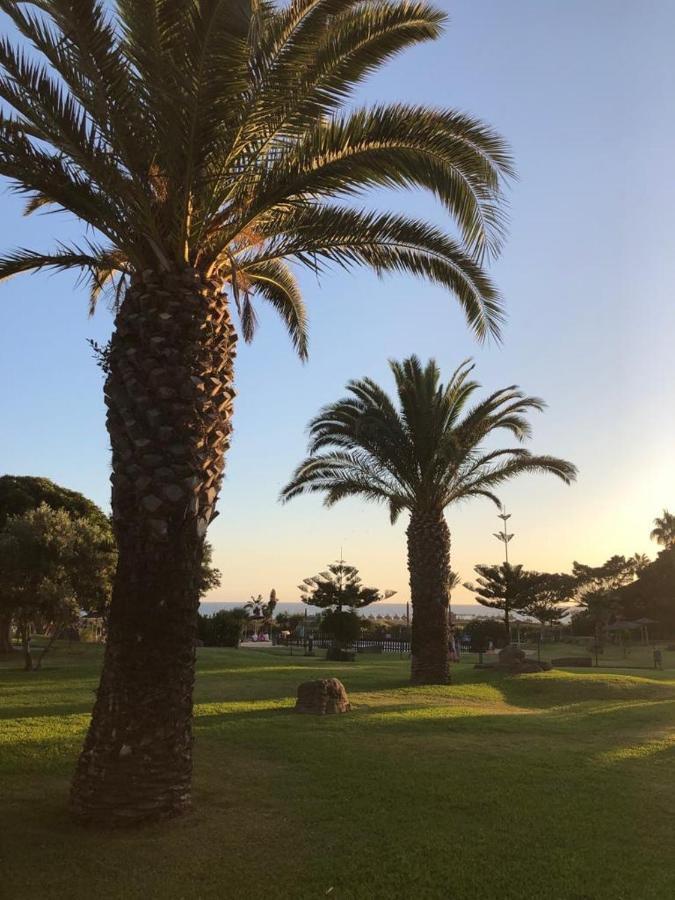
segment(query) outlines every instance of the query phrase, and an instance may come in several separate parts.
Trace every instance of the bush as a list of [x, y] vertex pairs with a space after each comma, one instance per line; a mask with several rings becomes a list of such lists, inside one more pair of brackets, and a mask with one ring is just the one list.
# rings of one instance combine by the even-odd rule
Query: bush
[[342, 611], [328, 610], [323, 614], [321, 622], [321, 631], [326, 635], [333, 639], [338, 645], [343, 646], [348, 645], [360, 638], [362, 620], [354, 611]]
[[470, 641], [471, 648], [482, 648], [487, 649], [490, 640], [495, 647], [504, 647], [508, 642], [506, 638], [504, 623], [500, 619], [492, 617], [479, 617], [473, 619], [464, 625], [462, 631], [463, 636], [469, 635]]
[[244, 610], [221, 610], [209, 616], [198, 615], [198, 637], [205, 646], [238, 647], [240, 642], [242, 626], [247, 616]]

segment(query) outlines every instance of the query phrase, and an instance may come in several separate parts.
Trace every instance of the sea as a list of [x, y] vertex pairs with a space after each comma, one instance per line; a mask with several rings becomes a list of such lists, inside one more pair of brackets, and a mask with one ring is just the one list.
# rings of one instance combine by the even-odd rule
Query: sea
[[[406, 613], [406, 604], [380, 601], [358, 610], [359, 614], [367, 618], [371, 615], [378, 617], [396, 616], [405, 617]], [[452, 611], [458, 618], [469, 618], [477, 616], [499, 616], [503, 615], [500, 611], [475, 604], [454, 604], [450, 605]], [[299, 602], [279, 602], [275, 609], [275, 613], [282, 612], [292, 614], [308, 612], [309, 616], [322, 611], [318, 608], [309, 606]], [[200, 603], [200, 611], [202, 615], [210, 615], [221, 610], [230, 610], [243, 607], [245, 602], [223, 602], [211, 601]]]

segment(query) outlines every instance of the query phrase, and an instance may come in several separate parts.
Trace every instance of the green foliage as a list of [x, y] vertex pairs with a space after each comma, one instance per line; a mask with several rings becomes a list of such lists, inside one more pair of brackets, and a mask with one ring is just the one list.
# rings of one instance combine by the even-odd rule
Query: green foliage
[[[0, 0], [0, 6], [31, 51], [27, 53], [6, 37], [0, 43], [0, 97], [8, 111], [0, 119], [0, 173], [28, 199], [27, 213], [50, 206], [69, 211], [96, 236], [43, 253], [19, 248], [0, 261], [0, 278], [34, 269], [81, 269], [90, 277], [92, 309], [104, 287], [112, 285], [113, 302], [119, 302], [124, 279], [133, 272], [191, 265], [231, 290], [248, 341], [257, 327], [253, 297], [264, 299], [279, 312], [301, 357], [307, 353], [307, 318], [300, 290], [287, 259], [308, 267], [367, 265], [379, 274], [400, 270], [438, 283], [455, 294], [479, 337], [498, 332], [501, 315], [500, 297], [479, 263], [482, 257], [498, 253], [504, 233], [504, 182], [512, 173], [511, 157], [502, 139], [480, 121], [456, 111], [398, 104], [354, 109], [353, 90], [401, 50], [438, 37], [445, 16], [427, 2], [296, 0], [280, 7], [267, 1], [203, 0], [193, 3], [158, 0], [77, 0], [41, 0], [37, 16], [15, 0]], [[423, 221], [339, 204], [382, 187], [429, 191], [441, 201], [459, 231], [459, 241]]]
[[354, 610], [341, 611], [337, 609], [326, 609], [321, 618], [321, 631], [330, 637], [340, 646], [346, 646], [359, 638], [361, 634], [361, 619]]
[[200, 597], [204, 597], [209, 592], [219, 587], [221, 583], [221, 572], [212, 565], [213, 550], [212, 546], [209, 542], [205, 542], [204, 545], [201, 569]]
[[301, 593], [300, 599], [305, 604], [323, 609], [334, 609], [339, 612], [345, 607], [358, 609], [392, 596], [397, 592], [386, 590], [382, 592], [375, 588], [364, 587], [357, 569], [341, 560], [327, 566], [326, 571], [304, 580], [298, 587]]
[[636, 581], [622, 587], [618, 591], [618, 600], [624, 617], [630, 620], [645, 618], [654, 620], [654, 624], [650, 627], [650, 634], [661, 633], [670, 637], [675, 636], [675, 548], [661, 551], [655, 561], [640, 570]]
[[280, 612], [276, 614], [275, 620], [275, 624], [278, 629], [284, 631], [288, 631], [294, 634], [303, 623], [305, 619], [305, 615], [302, 613], [292, 613]]
[[532, 592], [532, 599], [524, 609], [526, 614], [536, 619], [543, 625], [557, 623], [568, 611], [568, 607], [564, 605], [574, 598], [578, 585], [577, 579], [572, 575], [564, 573], [538, 573], [539, 577], [535, 581]]
[[103, 528], [108, 524], [108, 518], [97, 505], [78, 492], [67, 489], [45, 478], [26, 476], [2, 475], [0, 479], [0, 529], [4, 527], [6, 520], [12, 516], [19, 516], [44, 504], [54, 510], [64, 510], [74, 517], [87, 517], [99, 522]]
[[27, 668], [32, 668], [28, 644], [31, 626], [40, 621], [51, 624], [54, 636], [63, 625], [77, 623], [79, 610], [104, 609], [109, 599], [116, 562], [116, 551], [109, 523], [85, 516], [74, 517], [63, 509], [52, 509], [44, 503], [22, 515], [9, 517], [0, 533], [0, 610], [19, 624], [23, 637]]
[[211, 615], [198, 615], [198, 627], [197, 636], [206, 646], [223, 647], [238, 647], [240, 642], [242, 629], [249, 617], [248, 611], [242, 608], [231, 610], [221, 610]]
[[526, 571], [521, 564], [513, 565], [505, 562], [500, 565], [476, 565], [475, 570], [478, 576], [476, 584], [466, 583], [465, 587], [476, 595], [476, 599], [481, 605], [504, 611], [504, 626], [509, 636], [510, 614], [517, 611], [524, 612], [536, 602], [536, 592], [542, 581], [541, 573]]
[[662, 515], [654, 520], [654, 528], [650, 534], [651, 539], [656, 541], [660, 545], [669, 550], [675, 549], [675, 515], [664, 509]]
[[503, 623], [499, 619], [492, 617], [477, 617], [462, 625], [462, 634], [470, 636], [472, 648], [487, 650], [490, 641], [496, 647], [504, 647], [506, 640]]
[[621, 614], [620, 589], [633, 581], [637, 570], [635, 557], [628, 559], [622, 556], [615, 555], [598, 567], [589, 566], [575, 561], [573, 565], [573, 574], [577, 581], [576, 601], [581, 610], [581, 615], [575, 616], [575, 630], [587, 623], [592, 628], [597, 644], [602, 645], [605, 627]]
[[574, 465], [550, 456], [537, 456], [520, 447], [487, 451], [483, 443], [500, 431], [506, 431], [520, 441], [530, 436], [530, 427], [525, 413], [544, 408], [543, 400], [526, 396], [515, 387], [502, 388], [474, 406], [468, 404], [480, 386], [469, 377], [474, 366], [464, 362], [444, 385], [440, 379], [440, 371], [432, 359], [423, 367], [415, 355], [404, 361], [390, 363], [396, 384], [398, 405], [371, 378], [348, 382], [349, 396], [325, 407], [310, 424], [309, 453], [282, 492], [284, 502], [300, 494], [321, 493], [327, 507], [350, 495], [386, 504], [393, 524], [403, 510], [436, 510], [479, 495], [500, 503], [494, 492], [504, 482], [527, 472], [550, 472], [569, 484], [577, 475]]
[[251, 614], [253, 618], [262, 619], [267, 622], [271, 620], [278, 602], [275, 589], [272, 588], [268, 602], [264, 601], [260, 593], [257, 597], [251, 596], [250, 600], [245, 604], [244, 608]]

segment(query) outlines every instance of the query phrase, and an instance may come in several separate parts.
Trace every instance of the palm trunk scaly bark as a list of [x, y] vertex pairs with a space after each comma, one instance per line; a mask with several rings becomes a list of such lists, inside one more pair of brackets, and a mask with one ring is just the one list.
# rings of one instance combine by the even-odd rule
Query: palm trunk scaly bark
[[231, 429], [236, 332], [230, 320], [226, 299], [216, 286], [190, 269], [177, 273], [146, 272], [133, 277], [119, 311], [107, 361], [106, 399], [107, 424], [112, 446], [112, 510], [119, 555], [108, 622], [108, 634], [102, 675], [89, 731], [75, 773], [71, 791], [71, 808], [77, 819], [115, 825], [165, 818], [181, 813], [190, 806], [192, 759], [192, 694], [194, 678], [196, 623], [204, 539], [218, 496]]
[[447, 589], [450, 570], [450, 534], [442, 510], [430, 512], [412, 511], [407, 531], [408, 559], [412, 607], [413, 607], [411, 681], [415, 684], [445, 684], [449, 682], [448, 613], [448, 600]]

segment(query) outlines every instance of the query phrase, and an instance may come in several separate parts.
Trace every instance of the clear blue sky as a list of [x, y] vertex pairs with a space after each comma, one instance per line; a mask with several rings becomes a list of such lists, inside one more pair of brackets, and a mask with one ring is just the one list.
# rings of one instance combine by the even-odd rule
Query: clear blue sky
[[[433, 103], [465, 109], [487, 120], [511, 141], [520, 177], [511, 190], [511, 228], [505, 251], [492, 270], [508, 303], [504, 346], [475, 345], [451, 296], [402, 276], [380, 281], [364, 271], [302, 278], [311, 312], [311, 360], [304, 366], [297, 361], [278, 322], [265, 311], [256, 343], [239, 349], [235, 430], [218, 517], [209, 533], [224, 583], [211, 600], [241, 600], [275, 586], [282, 601], [297, 600], [295, 585], [343, 552], [369, 582], [408, 598], [404, 524], [391, 528], [385, 510], [351, 501], [325, 512], [318, 499], [303, 498], [283, 508], [276, 502], [279, 489], [305, 449], [305, 425], [321, 404], [340, 396], [349, 377], [368, 375], [389, 383], [386, 359], [407, 355], [434, 356], [447, 372], [468, 355], [476, 357], [478, 376], [488, 390], [514, 382], [546, 399], [550, 408], [535, 420], [534, 449], [568, 457], [580, 467], [580, 482], [570, 489], [543, 477], [517, 481], [502, 492], [512, 517], [512, 558], [534, 568], [568, 569], [574, 559], [597, 564], [613, 553], [655, 552], [648, 539], [652, 519], [665, 504], [675, 509], [675, 303], [675, 176], [675, 58], [672, 51], [675, 11], [673, 0], [510, 0], [461, 0], [440, 3], [452, 16], [444, 38], [399, 58], [365, 87], [363, 98]], [[35, 275], [0, 284], [0, 472], [44, 475], [108, 505], [108, 450], [100, 376], [85, 339], [106, 340], [112, 321], [105, 309], [88, 321], [85, 295], [71, 276]], [[474, 563], [500, 561], [494, 507], [479, 501], [448, 512], [453, 538], [453, 567], [469, 579]], [[78, 229], [57, 215], [22, 218], [20, 200], [2, 193], [1, 246], [47, 246]], [[427, 196], [406, 194], [384, 199], [385, 204], [444, 222], [444, 215]]]

